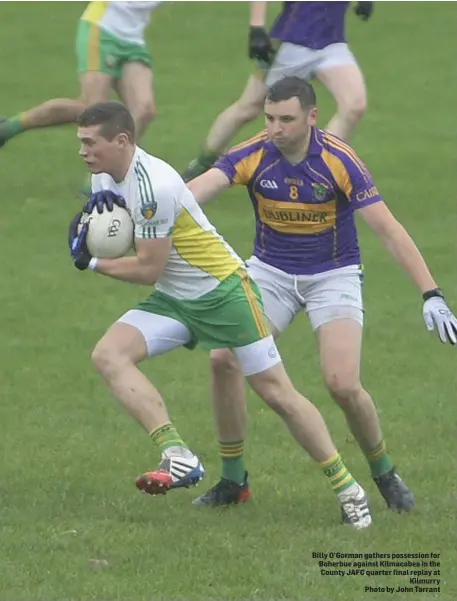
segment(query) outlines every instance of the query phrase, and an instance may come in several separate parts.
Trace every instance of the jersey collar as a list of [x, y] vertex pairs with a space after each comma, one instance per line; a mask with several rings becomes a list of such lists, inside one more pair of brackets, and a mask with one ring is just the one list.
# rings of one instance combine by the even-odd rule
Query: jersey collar
[[321, 132], [319, 128], [313, 126], [311, 132], [310, 143], [308, 151], [308, 156], [319, 156], [321, 153], [323, 148]]

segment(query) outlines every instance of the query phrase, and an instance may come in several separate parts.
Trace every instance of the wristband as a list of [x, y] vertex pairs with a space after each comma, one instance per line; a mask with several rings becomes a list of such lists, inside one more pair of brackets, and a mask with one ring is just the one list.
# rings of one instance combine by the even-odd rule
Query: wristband
[[89, 263], [88, 268], [93, 271], [95, 271], [98, 263], [98, 259], [94, 257], [92, 258], [91, 258]]
[[443, 299], [444, 299], [444, 295], [441, 289], [440, 288], [436, 288], [431, 290], [427, 291], [422, 295], [423, 301], [426, 301], [431, 298], [435, 297], [439, 297]]

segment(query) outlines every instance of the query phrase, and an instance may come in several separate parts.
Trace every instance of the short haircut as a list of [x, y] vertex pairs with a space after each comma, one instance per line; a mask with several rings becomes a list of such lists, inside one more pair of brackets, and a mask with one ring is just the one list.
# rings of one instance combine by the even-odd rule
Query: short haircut
[[297, 97], [302, 108], [305, 111], [310, 109], [316, 107], [316, 95], [313, 86], [303, 79], [297, 76], [288, 76], [279, 80], [270, 87], [267, 92], [266, 100], [274, 103], [288, 100], [292, 98]]
[[82, 127], [87, 127], [97, 125], [101, 125], [100, 133], [105, 139], [112, 141], [119, 133], [125, 133], [133, 144], [135, 140], [135, 124], [132, 116], [128, 109], [121, 103], [111, 101], [109, 102], [101, 102], [88, 106], [80, 116], [78, 120], [78, 125]]

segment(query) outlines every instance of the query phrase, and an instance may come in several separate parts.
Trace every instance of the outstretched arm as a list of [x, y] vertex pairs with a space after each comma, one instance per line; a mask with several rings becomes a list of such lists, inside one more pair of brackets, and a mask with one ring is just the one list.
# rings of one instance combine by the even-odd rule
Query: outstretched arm
[[410, 276], [422, 294], [438, 287], [430, 272], [421, 253], [408, 233], [405, 229], [397, 220], [384, 202], [378, 202], [357, 211], [364, 220], [369, 226], [379, 237], [397, 262], [401, 265]]
[[230, 187], [231, 183], [228, 177], [218, 168], [213, 168], [205, 173], [187, 183], [187, 186], [193, 194], [198, 204], [202, 205], [213, 200], [222, 192]]

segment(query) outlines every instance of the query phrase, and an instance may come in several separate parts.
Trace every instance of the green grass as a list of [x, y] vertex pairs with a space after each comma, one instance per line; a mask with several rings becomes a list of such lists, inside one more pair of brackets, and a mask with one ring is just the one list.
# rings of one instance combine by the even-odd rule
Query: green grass
[[[455, 535], [456, 483], [455, 399], [456, 395], [456, 351], [431, 338], [422, 322], [420, 296], [369, 231], [360, 228], [367, 275], [365, 292], [367, 320], [363, 367], [363, 381], [377, 399], [390, 452], [417, 497], [417, 510], [406, 518], [388, 513], [379, 497], [356, 445], [346, 441], [347, 429], [341, 415], [322, 387], [312, 336], [306, 321], [300, 318], [279, 342], [286, 365], [296, 385], [313, 398], [323, 413], [349, 467], [372, 495], [375, 526], [361, 534], [340, 526], [338, 507], [325, 479], [288, 436], [279, 419], [250, 394], [250, 431], [246, 455], [252, 478], [254, 502], [227, 512], [200, 511], [189, 504], [197, 491], [177, 492], [156, 500], [136, 493], [133, 483], [137, 473], [156, 465], [157, 455], [140, 428], [120, 411], [89, 363], [89, 351], [109, 324], [146, 294], [146, 290], [74, 271], [66, 247], [67, 224], [79, 206], [73, 197], [84, 176], [73, 126], [20, 136], [0, 152], [3, 209], [0, 224], [1, 279], [0, 442], [0, 601], [192, 601], [291, 600], [428, 601], [439, 597], [425, 594], [365, 594], [364, 585], [404, 585], [405, 578], [322, 577], [311, 552], [441, 553], [441, 601], [457, 598]], [[386, 200], [419, 244], [452, 305], [456, 308], [456, 154], [455, 3], [419, 3], [377, 3], [373, 20], [366, 25], [349, 16], [349, 36], [367, 78], [370, 107], [353, 144], [370, 167]], [[142, 145], [182, 169], [195, 153], [213, 117], [239, 94], [252, 67], [245, 56], [247, 7], [240, 3], [173, 3], [158, 10], [149, 34], [154, 56], [159, 116]], [[83, 3], [7, 3], [1, 3], [1, 114], [13, 114], [50, 97], [77, 94], [72, 38]], [[205, 487], [219, 477], [219, 463], [211, 416], [208, 359], [203, 351], [183, 352], [151, 362], [144, 368], [164, 394], [177, 427], [203, 458], [208, 474]], [[208, 209], [209, 216], [239, 252], [248, 257], [252, 244], [253, 219], [245, 191], [234, 189]], [[319, 87], [322, 125], [330, 117], [334, 105]], [[261, 128], [260, 122], [243, 130], [241, 139]], [[107, 560], [100, 568], [91, 559]]]

